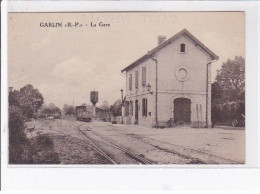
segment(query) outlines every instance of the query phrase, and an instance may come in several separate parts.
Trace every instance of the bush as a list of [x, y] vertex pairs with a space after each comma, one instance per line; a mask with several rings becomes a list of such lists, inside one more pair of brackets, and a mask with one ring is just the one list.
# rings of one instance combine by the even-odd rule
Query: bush
[[22, 109], [16, 106], [10, 106], [9, 109], [9, 163], [12, 164], [59, 164], [60, 162], [58, 155], [54, 150], [54, 144], [52, 138], [47, 135], [40, 135], [31, 140], [26, 137], [24, 122], [25, 118]]
[[58, 153], [55, 152], [54, 148], [54, 144], [52, 138], [49, 136], [44, 134], [36, 137], [35, 138], [33, 141], [32, 148], [34, 151], [32, 158], [33, 156], [33, 163], [36, 164], [59, 164], [60, 162], [59, 158]]
[[39, 153], [33, 157], [33, 163], [36, 164], [60, 164], [60, 162], [59, 158], [58, 153], [54, 152], [41, 152]]
[[49, 150], [54, 149], [54, 145], [53, 141], [48, 135], [44, 134], [42, 135], [40, 135], [36, 137], [35, 141], [36, 147], [38, 151], [41, 150]]
[[25, 106], [21, 106], [22, 112], [23, 110], [23, 115], [25, 115], [29, 120], [29, 118], [33, 118], [34, 112], [33, 107], [29, 105], [23, 105]]
[[27, 163], [32, 161], [32, 159], [28, 154], [29, 152], [30, 142], [27, 138], [24, 129], [24, 117], [21, 109], [15, 106], [11, 106], [10, 108], [9, 106], [9, 163], [12, 164], [18, 164]]
[[212, 107], [212, 113], [211, 111], [212, 118], [212, 122], [220, 124], [224, 124], [231, 125], [232, 122], [236, 119], [240, 120], [244, 120], [244, 118], [241, 119], [241, 115], [245, 115], [245, 104], [242, 100], [242, 102], [236, 102], [232, 101], [224, 104], [213, 104]]

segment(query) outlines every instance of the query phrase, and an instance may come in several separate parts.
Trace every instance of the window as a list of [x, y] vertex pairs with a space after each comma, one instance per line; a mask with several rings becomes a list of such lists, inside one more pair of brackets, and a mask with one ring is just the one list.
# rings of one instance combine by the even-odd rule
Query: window
[[130, 101], [130, 105], [129, 110], [130, 108], [129, 112], [129, 115], [133, 116], [133, 101]]
[[138, 71], [136, 71], [135, 74], [135, 88], [138, 88]]
[[132, 90], [132, 74], [129, 74], [129, 90]]
[[129, 101], [126, 101], [125, 104], [125, 116], [129, 116], [129, 107], [130, 109], [129, 105]]
[[145, 86], [146, 84], [146, 67], [142, 67], [142, 85]]
[[180, 46], [180, 51], [181, 53], [185, 53], [186, 51], [186, 45], [183, 43], [181, 43]]
[[147, 100], [148, 99], [144, 98], [142, 100], [142, 116], [147, 117]]

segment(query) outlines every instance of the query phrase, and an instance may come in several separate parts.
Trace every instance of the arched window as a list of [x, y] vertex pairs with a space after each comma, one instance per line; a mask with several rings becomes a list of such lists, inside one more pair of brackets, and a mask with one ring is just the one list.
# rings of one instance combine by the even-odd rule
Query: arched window
[[180, 46], [180, 51], [181, 53], [185, 53], [186, 51], [186, 45], [183, 43], [181, 43]]

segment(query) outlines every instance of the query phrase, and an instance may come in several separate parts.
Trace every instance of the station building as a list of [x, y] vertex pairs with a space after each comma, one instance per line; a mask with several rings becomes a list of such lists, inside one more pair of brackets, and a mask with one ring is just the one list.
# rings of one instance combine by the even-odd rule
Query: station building
[[188, 30], [184, 29], [167, 40], [165, 36], [158, 36], [158, 46], [154, 48], [146, 54], [122, 70], [126, 75], [126, 98], [122, 113], [123, 119], [123, 123], [128, 124], [135, 124], [152, 127], [163, 127], [181, 125], [189, 125], [193, 127], [211, 127], [211, 66], [212, 62], [217, 61], [219, 57], [197, 39]]

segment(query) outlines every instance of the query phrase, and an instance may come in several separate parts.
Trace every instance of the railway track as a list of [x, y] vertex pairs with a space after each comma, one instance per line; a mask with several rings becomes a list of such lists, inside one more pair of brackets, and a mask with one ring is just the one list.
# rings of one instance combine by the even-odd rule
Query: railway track
[[[93, 132], [89, 127], [85, 126], [85, 127], [89, 133], [90, 132], [98, 137], [102, 138], [105, 142], [100, 141], [98, 142], [107, 146], [110, 146], [119, 150], [129, 156], [133, 159], [137, 161], [138, 161], [139, 164], [155, 164], [155, 163], [143, 157], [116, 143], [106, 138], [100, 134], [96, 132]], [[84, 130], [81, 130], [81, 127], [86, 124], [85, 123], [83, 124], [78, 125], [78, 129], [81, 134], [85, 137], [95, 151], [96, 151], [113, 164], [117, 164], [117, 162], [116, 162], [102, 150], [98, 147], [90, 137], [86, 134]], [[96, 139], [95, 141], [97, 141]]]
[[117, 164], [114, 160], [103, 151], [87, 136], [84, 132], [80, 130], [80, 127], [86, 124], [84, 123], [82, 124], [80, 124], [77, 126], [79, 131], [85, 138], [88, 142], [88, 146], [98, 153], [103, 157], [109, 162], [112, 164], [115, 164], [113, 165]]
[[[142, 135], [138, 135], [143, 138], [150, 139], [153, 141], [155, 141], [165, 144], [171, 145], [177, 147], [178, 147], [184, 150], [188, 150], [192, 152], [194, 152], [198, 154], [207, 155], [209, 157], [215, 158], [217, 159], [224, 160], [230, 163], [235, 164], [244, 164], [243, 162], [230, 159], [226, 158], [222, 156], [217, 156], [219, 155], [212, 154], [199, 150], [196, 149], [183, 146], [182, 146], [175, 144], [162, 141], [149, 137]], [[124, 130], [120, 129], [120, 128], [113, 125], [109, 124], [109, 126], [116, 129], [116, 130], [120, 130], [120, 131], [125, 133], [123, 134], [127, 134]], [[185, 157], [189, 157], [191, 156], [185, 155], [186, 154], [176, 152], [174, 149], [174, 153], [175, 151], [176, 153]]]
[[[88, 141], [87, 146], [91, 148], [93, 150], [98, 153], [110, 163], [113, 164], [117, 164], [113, 159], [104, 152], [97, 146], [88, 138], [87, 139]], [[59, 131], [59, 133], [66, 136], [67, 134], [61, 131]], [[80, 124], [76, 127], [80, 128], [79, 127], [85, 124], [84, 122], [83, 124]], [[83, 135], [81, 132], [81, 131], [79, 132]]]
[[110, 162], [112, 163], [110, 164], [117, 164], [114, 160], [103, 151], [95, 144], [94, 145], [93, 141], [89, 140], [91, 139], [87, 137], [85, 133], [80, 130], [79, 131], [82, 135], [86, 137], [86, 138], [89, 142], [90, 147], [101, 155]]
[[[154, 139], [155, 138], [148, 137], [141, 135], [137, 135], [145, 139], [149, 139], [153, 141], [158, 142], [172, 146], [173, 146], [177, 149], [166, 149], [162, 148], [157, 145], [150, 144], [158, 149], [160, 149], [169, 153], [177, 154], [181, 157], [189, 159], [193, 159], [197, 161], [202, 164], [243, 164], [243, 162], [233, 160], [220, 156], [212, 154], [192, 148], [190, 148], [183, 146], [178, 145]], [[101, 142], [100, 143], [110, 146], [111, 146], [112, 143], [112, 146], [117, 149], [120, 150], [133, 158], [142, 164], [156, 164], [156, 163], [149, 160], [119, 145], [100, 134], [92, 130], [87, 126], [85, 126], [85, 127], [89, 133], [90, 132], [106, 141], [108, 144]], [[198, 159], [198, 157], [192, 157], [189, 153], [197, 154], [201, 156], [205, 156], [203, 157], [208, 159]], [[127, 133], [123, 130], [122, 130], [118, 127], [111, 125], [108, 126], [111, 127], [124, 133], [124, 135], [125, 135], [129, 134]], [[87, 139], [88, 137], [85, 132], [80, 129], [81, 126], [85, 125], [85, 123], [79, 125], [79, 130], [83, 136], [84, 135]], [[213, 162], [215, 161], [223, 161], [221, 162]]]

